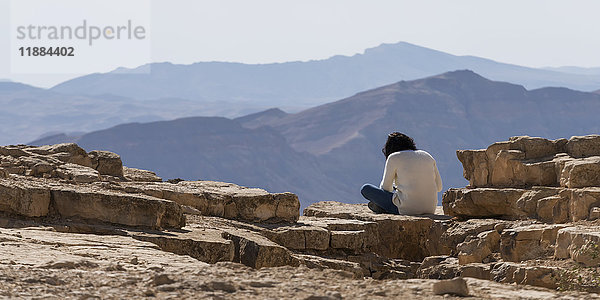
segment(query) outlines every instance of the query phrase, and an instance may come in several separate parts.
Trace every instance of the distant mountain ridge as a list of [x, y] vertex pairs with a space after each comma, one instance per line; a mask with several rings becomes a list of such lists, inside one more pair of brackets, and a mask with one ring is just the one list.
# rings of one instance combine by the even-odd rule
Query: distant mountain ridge
[[[444, 183], [444, 188], [464, 186], [466, 182], [462, 177], [462, 168], [456, 157], [455, 150], [483, 148], [497, 140], [506, 140], [509, 136], [526, 135], [553, 138], [600, 133], [600, 95], [561, 88], [547, 88], [528, 90], [520, 85], [489, 80], [469, 70], [461, 70], [412, 81], [403, 81], [358, 93], [354, 96], [292, 114], [273, 109], [232, 120], [219, 118], [219, 122], [179, 120], [118, 126], [102, 131], [87, 134], [75, 140], [88, 150], [105, 149], [121, 153], [125, 163], [135, 167], [157, 170], [162, 177], [170, 178], [233, 180], [242, 185], [259, 186], [275, 191], [288, 190], [299, 194], [303, 205], [322, 200], [336, 200], [346, 202], [362, 202], [358, 189], [364, 182], [379, 184], [385, 160], [380, 151], [388, 133], [400, 130], [414, 138], [418, 148], [428, 151], [436, 158]], [[173, 130], [166, 136], [165, 130], [183, 121], [189, 129]], [[235, 158], [230, 164], [229, 156]], [[247, 143], [240, 143], [236, 137]], [[55, 138], [52, 143], [61, 142]]]
[[237, 63], [213, 62], [202, 62], [189, 65], [176, 65], [168, 63], [158, 63], [141, 66], [135, 69], [119, 68], [113, 72], [102, 74], [92, 74], [64, 82], [51, 89], [43, 89], [12, 82], [0, 82], [0, 119], [3, 125], [0, 129], [0, 144], [24, 143], [51, 133], [81, 131], [88, 132], [130, 122], [146, 122], [196, 116], [218, 116], [234, 118], [276, 107], [288, 112], [296, 112], [350, 96], [360, 92], [404, 80], [412, 80], [459, 69], [471, 69], [489, 78], [525, 85], [529, 89], [544, 86], [560, 86], [582, 90], [598, 90], [600, 86], [600, 76], [594, 75], [571, 74], [549, 70], [527, 68], [470, 56], [457, 56], [401, 42], [394, 44], [383, 44], [352, 56], [334, 56], [328, 59], [298, 62], [252, 65]]
[[96, 95], [105, 93], [138, 99], [150, 99], [171, 97], [202, 101], [234, 101], [241, 104], [252, 103], [270, 107], [276, 106], [292, 112], [352, 95], [358, 92], [403, 80], [412, 80], [459, 69], [470, 69], [488, 78], [520, 84], [530, 89], [551, 86], [559, 86], [580, 90], [591, 91], [600, 88], [600, 76], [572, 74], [501, 63], [473, 56], [457, 56], [403, 42], [394, 44], [383, 44], [352, 56], [334, 56], [325, 60], [263, 64], [250, 64], [219, 62], [201, 62], [188, 65], [179, 65], [168, 63], [157, 63], [141, 66], [137, 69], [151, 70], [145, 74], [135, 74], [136, 69], [126, 72], [119, 70], [109, 73], [87, 75], [64, 82], [52, 88], [53, 91], [70, 94]]

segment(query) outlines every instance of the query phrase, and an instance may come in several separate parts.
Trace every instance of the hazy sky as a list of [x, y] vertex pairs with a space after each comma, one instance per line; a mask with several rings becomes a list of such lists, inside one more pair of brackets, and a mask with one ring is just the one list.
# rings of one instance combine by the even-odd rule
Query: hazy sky
[[[396, 0], [296, 0], [151, 0], [151, 61], [167, 61], [187, 64], [200, 61], [231, 61], [251, 63], [263, 63], [326, 58], [336, 54], [351, 55], [380, 44], [403, 41], [458, 55], [474, 55], [503, 62], [535, 67], [572, 65], [586, 67], [600, 67], [600, 0], [509, 0], [495, 1], [473, 0], [412, 0], [408, 1]], [[0, 0], [0, 77], [42, 86], [50, 86], [78, 74], [37, 75], [11, 74], [7, 58], [10, 51], [7, 40], [9, 35], [9, 0]], [[106, 57], [102, 67], [94, 71], [107, 72], [119, 66]]]

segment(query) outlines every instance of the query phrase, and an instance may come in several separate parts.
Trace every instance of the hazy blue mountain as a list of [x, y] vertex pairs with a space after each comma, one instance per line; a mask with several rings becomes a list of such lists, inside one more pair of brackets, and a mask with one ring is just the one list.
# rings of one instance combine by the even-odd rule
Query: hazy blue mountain
[[106, 128], [128, 122], [145, 122], [191, 116], [205, 115], [238, 116], [264, 108], [250, 105], [238, 106], [234, 103], [220, 102], [209, 102], [195, 101], [177, 98], [147, 99], [134, 99], [106, 94], [89, 96], [83, 95], [64, 94], [15, 82], [0, 82], [0, 134], [0, 144], [9, 144], [24, 143], [51, 133], [70, 132], [82, 131], [87, 132]]
[[579, 90], [591, 91], [600, 88], [600, 76], [565, 73], [501, 63], [472, 56], [457, 56], [403, 42], [394, 44], [383, 44], [377, 47], [366, 49], [364, 53], [351, 56], [335, 56], [322, 60], [265, 64], [250, 64], [219, 62], [201, 62], [188, 65], [179, 65], [168, 63], [153, 63], [128, 71], [121, 69], [108, 73], [87, 75], [64, 82], [51, 89], [56, 92], [93, 95], [110, 94], [139, 99], [150, 99], [174, 97], [199, 101], [209, 99], [213, 101], [230, 101], [242, 105], [250, 103], [267, 107], [280, 107], [287, 111], [295, 111], [349, 96], [361, 91], [403, 80], [411, 80], [458, 69], [470, 69], [491, 79], [517, 83], [531, 89], [549, 86], [561, 86]]
[[256, 128], [276, 121], [288, 115], [289, 114], [278, 108], [272, 108], [267, 110], [236, 118], [234, 119], [247, 128]]
[[[561, 88], [547, 88], [528, 90], [520, 85], [489, 80], [471, 71], [456, 71], [412, 81], [403, 81], [359, 93], [350, 97], [293, 114], [286, 114], [276, 109], [232, 120], [221, 118], [196, 118], [144, 124], [130, 124], [87, 134], [75, 140], [87, 149], [108, 149], [121, 154], [125, 162], [131, 166], [156, 170], [164, 178], [210, 179], [230, 181], [245, 185], [264, 187], [274, 191], [288, 190], [299, 194], [304, 204], [320, 200], [335, 200], [347, 202], [362, 202], [358, 190], [362, 184], [368, 182], [378, 184], [381, 179], [384, 161], [381, 149], [389, 132], [402, 131], [414, 138], [418, 148], [428, 151], [436, 158], [444, 183], [444, 189], [463, 186], [467, 183], [462, 177], [462, 167], [454, 154], [457, 149], [477, 149], [512, 136], [525, 135], [555, 138], [596, 133], [600, 133], [600, 95]], [[242, 123], [252, 128], [243, 128]]]
[[548, 70], [566, 73], [585, 75], [587, 75], [600, 76], [600, 67], [587, 68], [572, 66], [564, 66], [560, 67], [546, 67], [542, 69]]

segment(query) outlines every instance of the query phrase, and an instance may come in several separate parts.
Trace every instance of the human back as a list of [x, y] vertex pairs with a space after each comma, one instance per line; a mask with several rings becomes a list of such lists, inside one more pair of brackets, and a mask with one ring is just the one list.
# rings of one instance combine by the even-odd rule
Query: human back
[[441, 189], [441, 182], [435, 161], [429, 153], [423, 150], [405, 150], [392, 153], [387, 159], [386, 164], [386, 172], [393, 172], [392, 185], [383, 178], [380, 187], [385, 190], [396, 193], [392, 201], [398, 207], [399, 213], [412, 215], [419, 214], [434, 213], [437, 205], [437, 194]]
[[442, 184], [435, 160], [430, 154], [423, 150], [418, 150], [412, 138], [398, 132], [390, 133], [382, 151], [386, 158], [386, 162], [381, 183], [378, 187], [366, 183], [361, 189], [361, 194], [370, 201], [368, 205], [371, 210], [378, 213], [407, 214], [413, 215], [422, 214], [434, 214], [437, 204], [437, 193], [441, 191]]

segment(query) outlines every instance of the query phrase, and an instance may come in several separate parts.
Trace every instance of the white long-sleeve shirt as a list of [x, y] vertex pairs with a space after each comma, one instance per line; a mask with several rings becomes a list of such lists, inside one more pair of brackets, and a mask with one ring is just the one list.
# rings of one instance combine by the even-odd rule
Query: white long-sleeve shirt
[[394, 193], [392, 200], [401, 214], [415, 215], [420, 214], [434, 214], [437, 204], [437, 193], [442, 190], [442, 181], [434, 159], [428, 152], [421, 150], [406, 150], [393, 153], [387, 158], [382, 181], [379, 187], [385, 190]]

